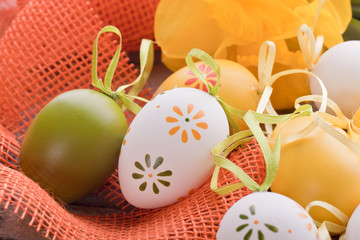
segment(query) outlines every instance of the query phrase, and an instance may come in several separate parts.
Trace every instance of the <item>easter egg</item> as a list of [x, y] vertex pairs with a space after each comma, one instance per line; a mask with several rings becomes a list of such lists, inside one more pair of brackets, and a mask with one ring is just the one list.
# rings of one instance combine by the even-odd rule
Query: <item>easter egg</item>
[[253, 239], [278, 240], [314, 240], [318, 239], [317, 229], [314, 222], [305, 209], [293, 200], [280, 194], [269, 192], [255, 192], [244, 197], [239, 200], [226, 212], [221, 221], [219, 229], [217, 233], [217, 240], [245, 239], [249, 240]]
[[[358, 79], [360, 75], [360, 70], [359, 66], [360, 58], [360, 41], [352, 41], [346, 41], [332, 47], [322, 54], [312, 71], [315, 74], [323, 81], [327, 89], [329, 98], [335, 101], [339, 106], [343, 112], [348, 118], [352, 117], [354, 111], [359, 107], [360, 97], [360, 82]], [[312, 94], [320, 94], [321, 92], [320, 85], [315, 81], [311, 81], [310, 84]]]
[[102, 93], [88, 89], [77, 89], [60, 94], [48, 103], [35, 117], [27, 131], [20, 150], [19, 163], [21, 170], [44, 189], [51, 193], [55, 198], [67, 203], [73, 202], [92, 192], [98, 187], [109, 177], [116, 167], [122, 141], [127, 129], [127, 121], [121, 109], [113, 99]]
[[[331, 135], [317, 126], [314, 130], [299, 139], [286, 143], [281, 144], [281, 150], [280, 161], [278, 171], [271, 187], [272, 191], [282, 194], [294, 200], [304, 207], [313, 201], [318, 200], [326, 202], [336, 207], [349, 216], [353, 212], [360, 201], [360, 156], [351, 150]], [[277, 136], [281, 127], [281, 139], [291, 136], [303, 129], [313, 120], [314, 116], [303, 116], [289, 121], [284, 125], [278, 125], [274, 130], [272, 138]], [[311, 208], [310, 214], [315, 220], [322, 221], [327, 220], [338, 223], [338, 220], [325, 210], [318, 207]], [[341, 129], [337, 130], [345, 135], [347, 134]]]
[[352, 214], [349, 220], [346, 228], [346, 232], [345, 239], [348, 240], [355, 240], [359, 239], [360, 233], [360, 227], [359, 229], [360, 223], [360, 205], [359, 205]]
[[210, 150], [219, 142], [225, 139], [229, 133], [229, 125], [224, 111], [215, 98], [209, 94], [197, 89], [189, 88], [176, 88], [159, 94], [145, 105], [133, 120], [125, 137], [119, 159], [119, 180], [121, 189], [124, 196], [129, 203], [140, 208], [153, 208], [165, 206], [176, 202], [182, 199], [202, 185], [211, 176], [214, 166]]
[[[249, 110], [256, 110], [258, 104], [261, 96], [258, 92], [259, 86], [258, 81], [251, 72], [239, 64], [228, 60], [220, 60], [216, 60], [221, 70], [220, 85], [218, 95], [220, 97], [228, 104], [238, 109], [246, 111]], [[176, 87], [187, 87], [196, 88], [207, 92], [206, 85], [199, 80], [190, 69], [186, 66], [175, 72], [166, 79], [158, 88], [154, 94], [155, 95], [163, 91], [172, 89]], [[197, 62], [196, 65], [199, 70], [210, 84], [215, 85], [217, 78], [215, 72], [203, 62]], [[241, 129], [248, 129], [248, 128], [244, 121], [240, 118], [236, 120], [239, 124]]]

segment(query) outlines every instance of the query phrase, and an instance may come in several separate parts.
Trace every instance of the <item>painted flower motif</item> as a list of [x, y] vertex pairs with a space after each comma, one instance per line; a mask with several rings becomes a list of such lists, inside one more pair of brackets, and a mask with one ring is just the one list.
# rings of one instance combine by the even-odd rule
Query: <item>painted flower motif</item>
[[166, 122], [171, 123], [177, 124], [169, 130], [169, 135], [174, 135], [181, 131], [181, 140], [183, 143], [187, 143], [189, 138], [187, 129], [189, 129], [194, 139], [199, 140], [201, 139], [201, 135], [197, 129], [199, 128], [204, 130], [208, 128], [208, 124], [198, 119], [205, 117], [205, 112], [201, 110], [197, 111], [194, 115], [193, 109], [194, 111], [194, 105], [190, 103], [187, 105], [185, 115], [179, 106], [174, 106], [173, 109], [174, 113], [176, 114], [175, 117], [171, 116], [166, 117]]
[[[198, 66], [198, 70], [201, 72], [204, 77], [211, 85], [215, 86], [216, 84], [217, 79], [216, 74], [210, 67], [203, 63]], [[190, 87], [194, 85], [195, 84], [194, 88], [201, 90], [205, 91], [203, 92], [208, 92], [208, 90], [205, 84], [195, 76], [195, 75], [190, 69], [187, 73], [190, 77], [189, 79], [185, 80], [185, 86]]]
[[140, 162], [136, 161], [134, 164], [137, 169], [141, 171], [141, 173], [134, 173], [132, 174], [132, 178], [137, 180], [139, 179], [143, 179], [143, 182], [140, 184], [139, 189], [141, 191], [145, 191], [148, 185], [152, 184], [152, 190], [155, 194], [159, 194], [160, 191], [158, 185], [159, 183], [165, 187], [169, 187], [170, 186], [170, 182], [162, 179], [162, 178], [172, 176], [172, 172], [173, 171], [169, 170], [158, 172], [158, 168], [163, 164], [164, 158], [160, 156], [156, 158], [155, 162], [152, 165], [151, 160], [151, 158], [149, 154], [145, 154], [145, 166], [143, 166]]
[[[243, 239], [245, 240], [249, 240], [252, 235], [254, 230], [252, 228], [248, 229], [247, 228], [249, 225], [249, 223], [244, 223], [236, 228], [237, 233], [238, 232], [247, 230], [247, 233], [245, 234]], [[257, 225], [257, 224], [261, 224], [260, 221], [255, 218], [256, 219], [254, 221], [254, 217], [250, 217], [249, 215], [244, 214], [240, 214], [240, 219], [246, 221], [253, 221], [253, 223]], [[278, 232], [278, 228], [270, 224], [264, 223], [263, 223], [267, 229], [268, 229], [272, 232], [276, 233]], [[249, 208], [251, 216], [255, 216], [256, 212], [255, 209], [255, 205], [251, 205]], [[262, 231], [258, 230], [257, 234], [258, 238], [258, 240], [265, 240], [264, 235]]]
[[[308, 216], [309, 215], [307, 215], [302, 212], [298, 212], [298, 217], [299, 217], [305, 220], [306, 222], [307, 220], [307, 224], [305, 225], [307, 230], [310, 232], [313, 230], [315, 231], [316, 237], [318, 240], [319, 238], [318, 234], [316, 230], [316, 229], [313, 228], [312, 221]], [[304, 209], [301, 205], [297, 204], [295, 205], [302, 210], [303, 212], [304, 210]], [[289, 230], [289, 233], [291, 233], [291, 230]]]

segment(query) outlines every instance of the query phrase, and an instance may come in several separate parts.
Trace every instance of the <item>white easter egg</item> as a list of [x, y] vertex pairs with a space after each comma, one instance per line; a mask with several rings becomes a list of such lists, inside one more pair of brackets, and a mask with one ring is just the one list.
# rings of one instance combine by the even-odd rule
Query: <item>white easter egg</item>
[[312, 218], [308, 214], [303, 207], [291, 199], [283, 195], [271, 192], [255, 192], [242, 198], [233, 205], [226, 213], [221, 221], [217, 236], [217, 240], [231, 240], [235, 239], [252, 240], [312, 240], [318, 239], [317, 229]]
[[359, 229], [360, 223], [360, 206], [359, 204], [352, 214], [348, 222], [346, 230], [346, 234], [345, 239], [348, 240], [358, 240], [360, 237], [360, 227]]
[[146, 104], [133, 120], [124, 139], [119, 160], [119, 179], [121, 190], [126, 200], [131, 204], [140, 208], [156, 208], [171, 204], [182, 199], [199, 187], [210, 178], [214, 167], [211, 150], [215, 145], [225, 139], [229, 133], [229, 125], [224, 111], [216, 99], [208, 93], [192, 88], [175, 88], [158, 95]]
[[[360, 69], [359, 65], [360, 61], [360, 41], [346, 41], [332, 47], [322, 54], [312, 71], [315, 74], [322, 80], [328, 92], [328, 97], [336, 102], [347, 117], [351, 118], [354, 111], [359, 107], [360, 99]], [[317, 81], [312, 80], [310, 83], [312, 94], [321, 94], [320, 86]]]

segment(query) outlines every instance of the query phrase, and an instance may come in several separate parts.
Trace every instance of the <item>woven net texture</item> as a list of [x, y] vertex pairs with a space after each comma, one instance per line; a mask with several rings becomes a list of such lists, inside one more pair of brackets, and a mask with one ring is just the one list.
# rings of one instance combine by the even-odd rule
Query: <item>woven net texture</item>
[[[73, 0], [54, 1], [50, 0], [35, 0], [33, 1], [19, 1], [14, 12], [4, 8], [7, 12], [7, 19], [1, 22], [0, 29], [0, 163], [0, 209], [10, 209], [21, 219], [36, 230], [44, 233], [44, 237], [51, 239], [166, 239], [214, 239], [222, 217], [231, 206], [242, 197], [251, 192], [245, 187], [222, 197], [209, 190], [210, 180], [183, 200], [169, 206], [153, 210], [138, 209], [128, 204], [121, 193], [116, 170], [108, 180], [95, 192], [96, 196], [109, 202], [116, 211], [106, 215], [84, 215], [70, 211], [66, 205], [61, 205], [35, 183], [20, 172], [17, 163], [22, 139], [32, 120], [45, 104], [60, 93], [77, 88], [91, 88], [91, 63], [93, 42], [100, 30], [107, 25], [114, 25], [120, 29], [123, 35], [123, 49], [114, 78], [113, 88], [132, 82], [138, 76], [138, 70], [133, 63], [137, 61], [130, 58], [125, 51], [138, 51], [142, 38], [153, 39], [153, 19], [158, 0], [95, 0], [91, 1]], [[261, 183], [265, 177], [265, 164], [259, 147], [254, 140], [232, 152], [228, 157], [238, 165], [257, 182]], [[112, 34], [104, 34], [99, 43], [98, 74], [104, 76], [108, 65], [118, 45], [118, 40]], [[219, 185], [225, 185], [239, 181], [231, 172], [220, 170]], [[140, 95], [150, 99], [152, 90], [146, 85]], [[130, 123], [134, 115], [126, 113], [127, 118]], [[3, 6], [13, 1], [0, 1]]]

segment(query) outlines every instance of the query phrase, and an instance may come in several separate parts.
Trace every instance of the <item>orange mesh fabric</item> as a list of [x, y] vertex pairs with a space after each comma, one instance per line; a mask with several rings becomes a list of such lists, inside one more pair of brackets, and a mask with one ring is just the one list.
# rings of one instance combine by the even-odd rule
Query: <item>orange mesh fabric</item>
[[[35, 227], [37, 231], [42, 230], [46, 237], [53, 239], [85, 239], [89, 240], [102, 239], [114, 240], [124, 239], [214, 239], [222, 217], [233, 204], [242, 197], [251, 192], [245, 187], [225, 196], [219, 196], [210, 190], [210, 181], [206, 182], [202, 187], [183, 200], [167, 207], [151, 210], [138, 209], [127, 205], [128, 209], [119, 210], [114, 214], [102, 216], [83, 216], [68, 212], [65, 208], [56, 202], [43, 190], [31, 180], [19, 172], [0, 164], [0, 206], [5, 209], [10, 208], [24, 220], [26, 216], [30, 216], [29, 225]], [[259, 146], [254, 141], [231, 153], [229, 158], [246, 171], [253, 178], [260, 184], [265, 176], [265, 167], [262, 155], [259, 150]], [[108, 192], [107, 196], [110, 200], [119, 203], [125, 202], [120, 192], [116, 177], [113, 177], [110, 182], [114, 188], [105, 188], [103, 193]], [[236, 179], [232, 173], [223, 171], [220, 175], [219, 181], [220, 185], [236, 182]]]
[[[113, 206], [114, 212], [104, 216], [96, 215], [84, 216], [70, 212], [67, 208], [54, 201], [52, 197], [31, 180], [18, 171], [17, 164], [21, 142], [26, 131], [32, 120], [45, 104], [60, 93], [71, 89], [91, 87], [91, 63], [93, 42], [100, 29], [109, 24], [117, 26], [124, 35], [124, 48], [130, 51], [137, 50], [142, 37], [153, 38], [152, 26], [154, 13], [158, 0], [112, 0], [108, 1], [100, 0], [87, 1], [83, 0], [24, 0], [19, 2], [19, 12], [0, 38], [0, 198], [0, 208], [14, 211], [19, 217], [50, 239], [117, 239], [214, 239], [222, 216], [241, 197], [249, 194], [249, 189], [243, 188], [225, 196], [219, 196], [210, 190], [209, 181], [194, 193], [177, 203], [167, 207], [151, 210], [138, 209], [128, 204], [121, 193], [116, 170], [105, 184], [96, 191], [98, 197], [106, 200]], [[260, 184], [266, 175], [264, 161], [258, 145], [253, 141], [228, 156]], [[118, 45], [118, 40], [112, 34], [101, 36], [99, 44], [98, 72], [100, 77], [104, 76], [107, 67]], [[125, 52], [122, 52], [114, 78], [114, 89], [120, 85], [129, 83], [137, 77], [138, 72]], [[219, 185], [224, 185], [238, 181], [230, 172], [220, 171]], [[147, 86], [140, 94], [148, 99], [151, 95], [151, 90]], [[133, 116], [127, 112], [127, 118], [129, 122]]]
[[0, 163], [4, 165], [13, 169], [17, 169], [17, 161], [18, 155], [20, 151], [20, 146], [17, 140], [9, 133], [6, 134], [6, 131], [0, 125]]
[[15, 17], [19, 10], [19, 8], [15, 1], [8, 0], [3, 0], [5, 1], [0, 1], [0, 38], [4, 33], [5, 31], [11, 23], [14, 17]]
[[140, 46], [141, 38], [154, 39], [153, 27], [154, 23], [154, 16], [157, 4], [161, 0], [93, 0], [89, 2], [94, 8], [96, 12], [105, 25], [113, 25], [118, 27], [121, 31], [123, 35], [123, 48], [127, 51], [138, 51]]
[[[103, 19], [116, 13], [133, 12], [137, 19], [141, 18], [135, 2], [141, 3], [146, 1], [130, 1], [133, 5], [126, 8], [118, 4], [107, 2], [106, 7], [115, 11], [109, 13], [95, 8], [98, 4], [87, 1], [76, 0], [54, 1], [39, 0], [41, 1], [29, 1], [23, 8], [6, 31], [0, 41], [0, 77], [2, 85], [0, 92], [0, 110], [3, 114], [0, 119], [2, 124], [21, 140], [31, 120], [44, 105], [55, 96], [62, 92], [76, 88], [89, 88], [91, 81], [91, 58], [93, 42], [97, 34], [104, 25]], [[117, 47], [117, 39], [113, 39], [114, 36], [109, 36], [101, 42], [99, 48], [100, 53], [98, 71], [100, 76], [104, 76], [108, 63]], [[133, 81], [137, 75], [137, 71], [123, 51], [115, 77], [115, 86]], [[155, 7], [150, 4], [142, 4], [142, 9], [148, 7], [146, 18], [154, 12]], [[150, 33], [142, 34], [139, 28], [136, 35], [132, 34], [133, 38], [140, 42], [142, 35], [151, 35]], [[122, 19], [128, 18], [126, 22], [131, 22], [130, 15], [124, 15]], [[130, 26], [132, 33], [134, 28], [139, 25]], [[123, 33], [128, 30], [119, 28]], [[98, 16], [97, 12], [103, 14]], [[140, 19], [137, 24], [141, 24]]]

